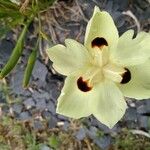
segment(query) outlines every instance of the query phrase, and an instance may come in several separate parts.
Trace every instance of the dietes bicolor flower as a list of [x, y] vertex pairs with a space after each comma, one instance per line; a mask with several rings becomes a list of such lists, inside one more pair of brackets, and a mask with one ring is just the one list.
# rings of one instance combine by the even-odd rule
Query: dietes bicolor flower
[[57, 45], [48, 49], [47, 52], [48, 55], [53, 64], [54, 69], [67, 77], [65, 81], [64, 86], [58, 99], [57, 109], [57, 113], [73, 118], [77, 119], [88, 116], [92, 114], [102, 123], [106, 125], [111, 128], [120, 120], [125, 113], [127, 106], [126, 102], [124, 97], [127, 97], [139, 99], [145, 99], [150, 97], [150, 34], [145, 32], [139, 32], [135, 38], [133, 38], [134, 34], [134, 30], [129, 30], [119, 37], [117, 29], [112, 18], [108, 13], [104, 11], [100, 11], [98, 7], [95, 7], [93, 15], [89, 21], [86, 29], [84, 45], [83, 45], [76, 41], [71, 39], [65, 39], [65, 46], [60, 44]]

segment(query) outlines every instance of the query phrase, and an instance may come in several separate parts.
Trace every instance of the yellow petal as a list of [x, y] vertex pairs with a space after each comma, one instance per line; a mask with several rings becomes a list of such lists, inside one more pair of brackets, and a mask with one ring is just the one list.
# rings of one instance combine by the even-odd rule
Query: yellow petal
[[[103, 45], [99, 45], [102, 44], [104, 44], [104, 47], [107, 45], [108, 45], [109, 49], [113, 49], [117, 46], [118, 40], [118, 32], [116, 27], [112, 18], [108, 13], [104, 11], [100, 11], [97, 6], [96, 8], [95, 6], [94, 12], [92, 17], [88, 23], [86, 30], [85, 38], [85, 42], [84, 43], [86, 47], [89, 51], [92, 51], [93, 48], [92, 43], [94, 39], [100, 47], [102, 46], [103, 48]], [[107, 44], [106, 43], [107, 41]]]
[[127, 66], [131, 66], [141, 64], [145, 62], [149, 57], [150, 59], [150, 34], [145, 32], [141, 32], [135, 37], [137, 38], [132, 39], [133, 37], [133, 30], [130, 30], [126, 32], [120, 37], [118, 44], [118, 46], [116, 50], [112, 55], [111, 53], [111, 60], [115, 63], [119, 65]]
[[112, 82], [107, 80], [105, 80], [105, 81], [99, 84], [95, 87], [95, 91], [93, 93], [93, 98], [91, 102], [90, 100], [91, 105], [90, 106], [90, 110], [91, 110], [93, 115], [101, 122], [106, 125], [110, 128], [111, 128], [122, 118], [125, 113], [125, 111], [127, 107], [126, 103], [122, 94], [118, 87]]
[[122, 74], [126, 72], [126, 70], [122, 67], [111, 64], [107, 64], [103, 69], [103, 71], [105, 78], [112, 80], [112, 81], [120, 83], [122, 80]]
[[77, 119], [82, 117], [86, 117], [90, 115], [91, 113], [88, 105], [90, 100], [92, 100], [91, 93], [91, 91], [87, 92], [84, 92], [79, 89], [77, 85], [77, 83], [78, 77], [77, 77], [70, 76], [66, 78], [65, 83], [60, 96], [58, 99], [57, 109], [57, 113], [62, 114], [62, 115]]
[[69, 75], [74, 73], [79, 70], [86, 65], [88, 65], [90, 57], [89, 58], [88, 52], [84, 46], [76, 41], [74, 40], [69, 39], [65, 40], [66, 47], [60, 44], [57, 45], [52, 47], [47, 50], [47, 53], [50, 59], [53, 63], [53, 67], [60, 73], [64, 75]]
[[118, 85], [120, 89], [126, 97], [134, 98], [139, 99], [145, 99], [150, 98], [150, 59], [148, 60], [144, 63], [140, 65], [136, 66], [135, 66], [128, 68], [130, 70], [131, 74], [131, 79], [128, 83], [124, 84], [120, 84]]

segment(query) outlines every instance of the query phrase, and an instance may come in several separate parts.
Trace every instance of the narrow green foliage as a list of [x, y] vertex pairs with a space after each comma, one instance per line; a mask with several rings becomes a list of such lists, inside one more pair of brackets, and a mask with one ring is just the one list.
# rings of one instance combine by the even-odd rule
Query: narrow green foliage
[[16, 25], [23, 24], [23, 19], [24, 21], [25, 16], [24, 14], [20, 14], [22, 13], [18, 10], [20, 9], [19, 6], [18, 6], [15, 4], [7, 0], [0, 0], [0, 26], [3, 27], [7, 26], [7, 28], [9, 27], [10, 29], [16, 26]]
[[4, 78], [7, 74], [11, 72], [12, 70], [16, 65], [21, 55], [23, 50], [23, 46], [25, 38], [26, 33], [28, 28], [28, 26], [26, 25], [23, 30], [19, 37], [19, 38], [13, 51], [8, 61], [4, 67], [1, 71], [0, 75], [0, 79]]
[[49, 141], [49, 145], [54, 148], [55, 148], [55, 149], [59, 147], [60, 143], [58, 136], [54, 135], [53, 135], [47, 140]]
[[41, 0], [38, 2], [40, 10], [43, 10], [51, 6], [56, 0]]
[[32, 72], [32, 71], [34, 67], [37, 56], [37, 49], [35, 48], [30, 55], [28, 61], [25, 71], [23, 81], [23, 87], [26, 88], [28, 86]]
[[[1, 79], [8, 75], [16, 65], [18, 62], [20, 57], [21, 57], [23, 49], [25, 38], [27, 31], [29, 25], [32, 20], [33, 22], [35, 18], [38, 17], [40, 23], [40, 14], [42, 11], [46, 11], [54, 2], [56, 0], [42, 0], [38, 1], [34, 0], [28, 1], [20, 1], [20, 4], [18, 5], [15, 3], [9, 0], [0, 0], [0, 39], [4, 38], [7, 32], [11, 30], [13, 28], [19, 25], [25, 25], [23, 30], [18, 39], [16, 43], [16, 45], [6, 65], [0, 71], [0, 79]], [[36, 48], [35, 48], [29, 57], [27, 65], [24, 76], [23, 82], [23, 86], [26, 87], [28, 86], [34, 65], [36, 60], [37, 50]], [[40, 25], [38, 26], [40, 27], [36, 28], [40, 30], [35, 32], [36, 34], [40, 34], [41, 29], [42, 30]]]
[[12, 9], [15, 9], [16, 10], [20, 8], [15, 4], [13, 3], [9, 0], [0, 0], [0, 7]]

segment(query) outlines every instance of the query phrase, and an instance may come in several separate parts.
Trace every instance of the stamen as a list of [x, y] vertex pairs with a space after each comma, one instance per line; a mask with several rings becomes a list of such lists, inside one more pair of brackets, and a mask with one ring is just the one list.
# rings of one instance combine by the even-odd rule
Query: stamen
[[131, 71], [130, 73], [129, 69], [125, 68], [126, 72], [123, 74], [122, 75], [122, 79], [121, 84], [125, 84], [129, 82], [131, 79]]
[[92, 42], [91, 44], [92, 48], [97, 47], [101, 49], [102, 48], [105, 46], [108, 46], [108, 44], [106, 40], [104, 38], [100, 37], [96, 37]]
[[83, 78], [81, 76], [77, 81], [77, 85], [80, 90], [84, 92], [87, 92], [91, 90], [93, 88], [88, 85], [88, 81], [83, 81]]

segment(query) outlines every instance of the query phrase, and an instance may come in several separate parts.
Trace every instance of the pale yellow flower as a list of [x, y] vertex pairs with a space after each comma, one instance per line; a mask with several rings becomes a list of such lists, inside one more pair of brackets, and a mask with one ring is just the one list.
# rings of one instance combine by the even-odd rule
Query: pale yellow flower
[[141, 99], [150, 98], [150, 37], [149, 33], [141, 32], [133, 39], [134, 31], [130, 30], [126, 32], [120, 37], [119, 37], [117, 29], [112, 18], [108, 13], [104, 11], [100, 11], [98, 7], [95, 7], [94, 12], [92, 17], [88, 23], [86, 31], [85, 38], [84, 46], [76, 41], [71, 39], [65, 39], [65, 46], [59, 44], [47, 50], [48, 57], [53, 61], [53, 67], [60, 73], [67, 76], [64, 86], [62, 90], [61, 94], [58, 99], [57, 109], [57, 113], [76, 119], [88, 116], [92, 114], [101, 122], [111, 128], [121, 119], [125, 112], [127, 107], [124, 96], [132, 98]]

